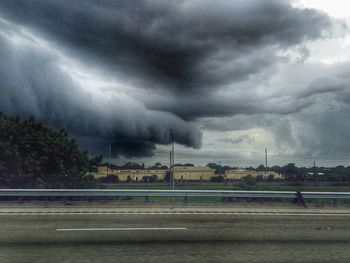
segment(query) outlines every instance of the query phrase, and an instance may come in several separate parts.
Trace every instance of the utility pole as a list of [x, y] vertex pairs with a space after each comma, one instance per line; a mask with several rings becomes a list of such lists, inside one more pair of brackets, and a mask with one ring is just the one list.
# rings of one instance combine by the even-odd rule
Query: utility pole
[[112, 153], [111, 155], [112, 149], [111, 150], [112, 147], [110, 142], [109, 147], [109, 156], [108, 160], [107, 173], [107, 177], [109, 175], [109, 171], [111, 168], [111, 157]]
[[171, 172], [172, 176], [172, 188], [174, 191], [175, 187], [174, 171], [174, 164], [175, 166], [174, 159], [175, 161], [174, 156], [175, 155], [174, 148], [174, 140], [173, 129], [170, 129], [171, 140], [172, 146], [172, 152], [171, 150], [172, 156], [172, 174]]
[[265, 181], [267, 178], [267, 148], [265, 148]]
[[314, 173], [316, 177], [316, 184], [318, 184], [318, 172], [316, 172], [316, 163], [314, 160], [314, 164], [313, 167]]
[[170, 149], [169, 164], [169, 180], [170, 188], [172, 188], [172, 173], [171, 175], [172, 171], [172, 152]]

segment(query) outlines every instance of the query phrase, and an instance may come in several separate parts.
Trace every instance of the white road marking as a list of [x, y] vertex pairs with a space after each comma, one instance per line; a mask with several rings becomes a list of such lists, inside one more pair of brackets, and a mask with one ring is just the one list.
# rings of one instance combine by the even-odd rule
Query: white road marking
[[65, 229], [56, 229], [56, 231], [140, 231], [163, 230], [185, 230], [188, 228], [183, 228], [184, 227], [180, 228], [83, 228]]
[[196, 212], [198, 211], [190, 212], [173, 211], [161, 212], [156, 212], [152, 211], [142, 212], [132, 211], [118, 212], [110, 211], [92, 212], [78, 211], [66, 212], [61, 212], [0, 212], [0, 216], [39, 216], [62, 215], [249, 215], [272, 216], [350, 216], [350, 213], [334, 213], [296, 212], [238, 212], [240, 211], [232, 212], [220, 211]]

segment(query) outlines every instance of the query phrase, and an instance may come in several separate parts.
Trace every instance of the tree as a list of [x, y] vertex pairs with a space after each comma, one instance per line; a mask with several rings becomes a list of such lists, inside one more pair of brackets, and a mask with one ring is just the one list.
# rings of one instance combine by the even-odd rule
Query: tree
[[258, 171], [262, 172], [260, 171], [265, 171], [265, 166], [261, 164], [257, 167], [256, 171], [260, 172]]
[[80, 151], [75, 140], [69, 138], [66, 130], [55, 131], [47, 127], [31, 118], [25, 120], [21, 120], [17, 117], [10, 117], [0, 113], [0, 186], [10, 188], [89, 188], [95, 186], [95, 179], [90, 173], [96, 171], [102, 157], [91, 158], [90, 160], [86, 151]]
[[168, 169], [168, 167], [164, 165], [163, 166], [160, 162], [156, 162], [154, 165], [149, 167], [149, 169], [157, 170], [160, 169], [165, 170], [163, 169]]
[[297, 167], [296, 168], [295, 163], [289, 163], [281, 168], [281, 171], [283, 175], [284, 175], [287, 180], [294, 180], [298, 177], [299, 173], [299, 171]]
[[157, 182], [158, 178], [158, 177], [157, 175], [154, 175], [150, 176], [143, 176], [142, 179], [143, 182], [147, 182], [152, 183]]
[[230, 170], [232, 168], [228, 166], [224, 166], [224, 167], [215, 163], [208, 163], [206, 166], [210, 168], [215, 170], [215, 172], [213, 173], [220, 175], [220, 174], [224, 174], [226, 170]]
[[273, 165], [270, 169], [270, 170], [279, 174], [281, 174], [281, 167], [276, 165], [274, 167]]
[[262, 175], [257, 175], [255, 179], [257, 183], [258, 182], [263, 182], [264, 180], [264, 176]]
[[219, 166], [215, 163], [208, 163], [206, 166], [212, 169], [215, 169], [215, 171], [218, 167]]
[[256, 183], [256, 182], [251, 174], [248, 174], [248, 175], [242, 178], [244, 183], [248, 185], [255, 185]]
[[139, 165], [141, 164], [130, 162], [125, 163], [122, 167], [121, 165], [121, 169], [135, 169], [139, 170], [144, 169], [144, 165]]
[[224, 182], [225, 180], [224, 176], [220, 175], [218, 176], [211, 177], [211, 181], [214, 182]]
[[166, 171], [166, 173], [164, 179], [165, 182], [170, 182], [171, 176], [171, 172], [170, 171]]
[[119, 183], [120, 181], [118, 175], [110, 174], [106, 175], [108, 176], [102, 177], [100, 179], [101, 183]]
[[274, 175], [273, 174], [269, 174], [267, 178], [268, 183], [269, 182], [273, 182], [274, 180]]
[[[100, 166], [103, 159], [103, 156], [102, 155], [100, 156], [93, 157], [89, 159], [89, 173], [97, 172], [99, 166]], [[112, 166], [111, 164], [111, 168], [114, 169]]]

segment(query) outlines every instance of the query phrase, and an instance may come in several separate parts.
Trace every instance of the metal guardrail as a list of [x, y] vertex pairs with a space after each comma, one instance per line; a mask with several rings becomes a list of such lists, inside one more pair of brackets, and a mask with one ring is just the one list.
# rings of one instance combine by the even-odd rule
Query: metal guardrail
[[[257, 198], [284, 198], [289, 199], [294, 198], [298, 198], [297, 192], [293, 191], [257, 191], [235, 190], [155, 190], [133, 189], [0, 189], [0, 197], [53, 197], [81, 197], [85, 196], [106, 197], [119, 197], [123, 196], [134, 197], [138, 196], [149, 197], [155, 196], [170, 197], [201, 197], [205, 196], [220, 197], [234, 197]], [[350, 199], [350, 192], [299, 192], [304, 199]]]
[[350, 192], [301, 192], [305, 200], [306, 199], [350, 199]]

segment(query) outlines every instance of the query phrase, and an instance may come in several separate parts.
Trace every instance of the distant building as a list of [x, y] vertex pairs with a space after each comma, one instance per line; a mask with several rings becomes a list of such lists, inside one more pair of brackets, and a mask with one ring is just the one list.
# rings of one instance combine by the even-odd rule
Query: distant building
[[[254, 178], [258, 177], [259, 176], [265, 177], [265, 171], [259, 171], [240, 169], [230, 169], [225, 172], [225, 179], [230, 180], [238, 180], [242, 179], [247, 176], [250, 175]], [[283, 177], [282, 175], [277, 173], [273, 171], [266, 171], [266, 175], [267, 177], [272, 175], [274, 179], [282, 179]]]
[[110, 169], [109, 170], [107, 166], [102, 166], [98, 168], [98, 176], [96, 177], [103, 177], [107, 176], [107, 172], [108, 170], [108, 174], [112, 174], [118, 176], [119, 180], [122, 181], [130, 181], [128, 180], [137, 181], [141, 181], [144, 175], [145, 176], [151, 176], [156, 175], [159, 181], [160, 180], [164, 180], [167, 170], [163, 169], [133, 169], [123, 170], [125, 169]]
[[200, 167], [202, 166], [175, 166], [174, 168], [175, 180], [186, 181], [208, 181], [213, 177], [215, 176], [215, 170], [210, 168], [206, 166]]
[[[133, 181], [137, 182], [142, 180], [144, 176], [151, 176], [156, 175], [158, 180], [164, 180], [169, 170], [167, 169], [110, 169], [106, 166], [102, 166], [98, 168], [98, 173], [94, 176], [99, 177], [103, 177], [107, 176], [107, 170], [108, 174], [112, 174], [118, 176], [119, 180], [123, 182], [128, 181]], [[177, 181], [210, 181], [214, 177], [219, 175], [215, 173], [215, 169], [210, 168], [206, 166], [174, 166], [174, 179]], [[231, 181], [240, 180], [249, 175], [250, 175], [254, 178], [261, 175], [264, 176], [265, 172], [250, 171], [242, 169], [231, 169], [225, 171], [223, 175], [225, 179]], [[267, 171], [267, 176], [272, 175], [274, 176], [274, 179], [281, 179], [283, 176], [272, 171]]]
[[224, 176], [226, 180], [239, 180], [249, 175], [250, 174], [252, 174], [251, 171], [249, 171], [242, 169], [229, 169], [231, 170], [226, 170]]

